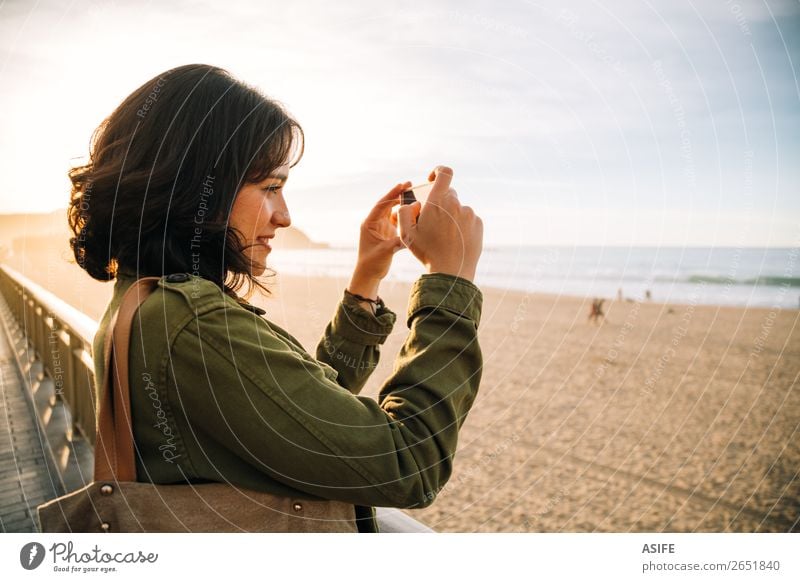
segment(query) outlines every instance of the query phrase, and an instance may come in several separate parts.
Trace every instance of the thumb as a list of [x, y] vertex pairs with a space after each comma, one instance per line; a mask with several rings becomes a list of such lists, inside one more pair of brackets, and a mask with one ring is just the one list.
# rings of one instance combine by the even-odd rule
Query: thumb
[[401, 205], [398, 211], [398, 217], [399, 235], [401, 240], [405, 246], [410, 246], [413, 239], [416, 228], [416, 220], [420, 213], [421, 203], [417, 201], [409, 205]]
[[450, 167], [444, 166], [437, 166], [430, 174], [428, 178], [430, 182], [434, 182], [428, 195], [428, 200], [440, 203], [449, 190], [453, 176], [453, 171]]

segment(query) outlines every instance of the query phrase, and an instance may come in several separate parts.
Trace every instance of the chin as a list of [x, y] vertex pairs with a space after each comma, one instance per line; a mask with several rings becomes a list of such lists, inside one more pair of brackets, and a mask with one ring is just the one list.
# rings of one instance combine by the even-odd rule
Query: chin
[[265, 261], [263, 262], [254, 264], [251, 270], [251, 274], [256, 277], [263, 275], [267, 270], [268, 266]]
[[256, 277], [263, 275], [267, 271], [266, 256], [265, 252], [263, 256], [255, 257], [251, 256], [250, 261], [250, 275]]

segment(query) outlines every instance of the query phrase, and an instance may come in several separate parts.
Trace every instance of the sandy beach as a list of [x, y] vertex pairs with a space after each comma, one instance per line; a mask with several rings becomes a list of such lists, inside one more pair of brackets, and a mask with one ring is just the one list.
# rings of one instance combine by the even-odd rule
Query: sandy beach
[[[800, 425], [800, 340], [798, 311], [628, 302], [606, 302], [606, 320], [599, 326], [587, 322], [591, 300], [486, 289], [480, 335], [485, 365], [481, 391], [463, 429], [452, 478], [431, 507], [409, 513], [438, 531], [528, 532], [787, 531], [800, 529], [800, 449], [797, 432]], [[291, 331], [311, 352], [348, 281], [331, 278], [277, 277], [272, 298], [253, 300], [268, 310], [267, 318]], [[27, 275], [96, 319], [103, 312], [112, 284], [100, 284], [55, 257], [36, 272], [26, 269]], [[409, 283], [385, 282], [380, 292], [389, 307], [398, 313], [398, 324], [383, 348], [383, 358], [363, 393], [376, 396], [406, 335], [405, 312]]]

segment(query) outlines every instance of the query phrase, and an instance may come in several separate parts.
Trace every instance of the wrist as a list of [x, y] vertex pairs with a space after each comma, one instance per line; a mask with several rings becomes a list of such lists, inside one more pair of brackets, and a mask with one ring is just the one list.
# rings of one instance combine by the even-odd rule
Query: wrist
[[369, 312], [374, 316], [377, 316], [378, 312], [385, 308], [385, 305], [380, 297], [375, 300], [352, 293], [349, 289], [345, 289], [345, 298], [349, 297], [357, 303], [359, 307]]
[[465, 268], [445, 267], [439, 267], [432, 265], [428, 265], [427, 269], [429, 274], [440, 273], [451, 275], [465, 279], [472, 282], [474, 281], [476, 269], [474, 268], [469, 269]]
[[370, 299], [377, 300], [380, 283], [382, 279], [373, 277], [363, 276], [357, 273], [354, 273], [346, 289], [352, 294], [359, 295]]

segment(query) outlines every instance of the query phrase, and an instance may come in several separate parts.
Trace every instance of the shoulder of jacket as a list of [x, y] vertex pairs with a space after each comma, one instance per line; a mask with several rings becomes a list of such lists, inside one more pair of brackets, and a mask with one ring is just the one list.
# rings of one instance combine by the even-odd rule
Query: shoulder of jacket
[[235, 300], [229, 297], [212, 281], [185, 273], [176, 273], [161, 277], [157, 285], [164, 290], [164, 301], [168, 301], [173, 298], [190, 307], [195, 313], [221, 307], [230, 304], [236, 304]]

